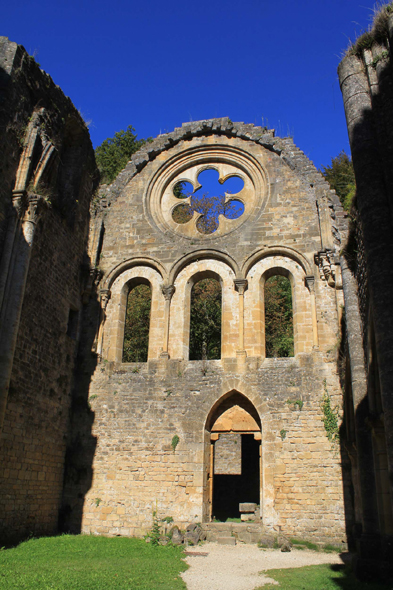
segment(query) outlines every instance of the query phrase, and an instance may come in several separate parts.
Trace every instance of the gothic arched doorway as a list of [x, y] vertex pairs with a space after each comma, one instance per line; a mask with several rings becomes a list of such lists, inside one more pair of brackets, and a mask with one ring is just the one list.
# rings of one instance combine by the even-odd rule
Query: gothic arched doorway
[[237, 391], [231, 391], [217, 402], [212, 409], [206, 422], [205, 433], [205, 471], [204, 518], [208, 521], [213, 520], [224, 521], [241, 518], [239, 503], [251, 503], [260, 506], [261, 484], [261, 423], [256, 409], [248, 399]]

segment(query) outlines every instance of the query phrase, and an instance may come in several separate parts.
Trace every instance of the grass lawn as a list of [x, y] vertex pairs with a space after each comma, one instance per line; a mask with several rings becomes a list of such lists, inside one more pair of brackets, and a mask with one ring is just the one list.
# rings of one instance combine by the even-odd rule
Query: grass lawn
[[265, 573], [271, 578], [277, 581], [280, 585], [267, 584], [255, 590], [361, 590], [393, 590], [393, 582], [390, 584], [382, 584], [359, 582], [353, 575], [346, 566], [340, 566], [324, 564], [297, 568], [269, 570]]
[[76, 536], [65, 535], [57, 537], [34, 539], [25, 542], [14, 548], [0, 551], [0, 590], [164, 590], [185, 590], [186, 586], [179, 574], [188, 567], [181, 559], [182, 553], [181, 548], [168, 546], [154, 547], [142, 540], [122, 537], [110, 538], [80, 535]]

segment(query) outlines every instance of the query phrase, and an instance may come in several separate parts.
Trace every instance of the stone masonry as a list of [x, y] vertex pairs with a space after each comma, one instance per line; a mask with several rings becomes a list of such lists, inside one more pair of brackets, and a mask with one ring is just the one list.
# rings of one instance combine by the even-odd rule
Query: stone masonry
[[[327, 395], [340, 420], [342, 398], [337, 363], [343, 296], [339, 254], [347, 235], [347, 222], [336, 195], [291, 138], [276, 138], [274, 131], [221, 118], [191, 123], [153, 140], [136, 153], [111, 186], [104, 186], [96, 194], [97, 172], [87, 127], [69, 100], [22, 47], [0, 37], [0, 172], [0, 332], [0, 530], [2, 542], [11, 542], [33, 534], [55, 534], [58, 530], [111, 535], [144, 535], [151, 527], [153, 510], [162, 518], [170, 515], [180, 527], [195, 521], [214, 527], [214, 477], [238, 477], [243, 467], [241, 442], [245, 437], [259, 453], [257, 474], [258, 498], [251, 501], [259, 507], [257, 530], [345, 545], [347, 528], [352, 524], [346, 497], [350, 491], [346, 453], [326, 435], [321, 402]], [[208, 361], [189, 361], [190, 303], [192, 285], [204, 278], [217, 278], [222, 290], [221, 359]], [[294, 356], [289, 358], [265, 358], [264, 284], [273, 275], [286, 276], [292, 285]], [[176, 223], [172, 213], [180, 203], [173, 190], [177, 182], [189, 182], [197, 192], [201, 171], [215, 169], [223, 187], [223, 207], [214, 233], [202, 233], [198, 211], [185, 223]], [[147, 363], [124, 363], [122, 359], [127, 298], [131, 286], [149, 283], [152, 296]], [[225, 192], [225, 180], [233, 176], [241, 178], [244, 188], [233, 196]], [[232, 200], [240, 201], [245, 211], [235, 219], [225, 213]], [[249, 502], [246, 488], [240, 502]]]
[[393, 574], [393, 399], [392, 390], [393, 368], [393, 308], [392, 301], [393, 279], [393, 224], [392, 220], [393, 202], [393, 120], [391, 107], [393, 96], [392, 46], [393, 40], [393, 8], [390, 2], [376, 12], [372, 29], [350, 50], [340, 64], [338, 72], [343, 97], [356, 182], [356, 194], [351, 213], [352, 221], [349, 242], [342, 255], [343, 281], [346, 309], [346, 336], [343, 351], [345, 359], [345, 406], [346, 444], [351, 461], [351, 476], [354, 493], [351, 504], [355, 520], [349, 538], [351, 550], [355, 552], [355, 568], [359, 576], [374, 579], [377, 575], [391, 581]]
[[97, 177], [93, 152], [87, 128], [71, 102], [25, 51], [22, 47], [0, 36], [0, 142], [1, 189], [0, 198], [0, 425], [2, 429], [0, 445], [0, 535], [2, 543], [18, 540], [30, 534], [54, 534], [58, 529], [58, 517], [62, 493], [64, 464], [78, 333], [78, 319], [82, 306], [81, 295], [90, 273], [86, 255], [90, 201]]
[[[65, 529], [88, 533], [114, 535], [143, 535], [151, 526], [153, 509], [162, 517], [171, 516], [177, 525], [210, 520], [213, 482], [212, 455], [219, 434], [213, 432], [217, 415], [234, 407], [253, 416], [251, 430], [261, 445], [260, 507], [265, 530], [338, 543], [346, 542], [341, 453], [328, 439], [322, 420], [321, 402], [327, 391], [333, 408], [341, 408], [341, 392], [336, 366], [336, 350], [343, 297], [337, 254], [347, 226], [338, 199], [308, 159], [289, 139], [276, 138], [272, 131], [223, 119], [186, 124], [172, 133], [160, 136], [137, 153], [111, 186], [103, 188], [91, 226], [90, 259], [98, 262], [102, 278], [98, 288], [101, 309], [99, 317], [95, 299], [86, 310], [85, 325], [90, 335], [81, 359], [85, 375], [76, 389], [63, 507]], [[220, 220], [219, 230], [209, 235], [198, 233], [197, 216], [185, 225], [174, 222], [170, 214], [177, 202], [172, 191], [177, 181], [187, 181], [197, 187], [200, 170], [217, 169], [221, 180], [235, 174], [244, 179], [244, 192], [229, 198], [243, 199], [245, 213], [236, 220]], [[190, 293], [193, 284], [205, 276], [219, 279], [222, 289], [222, 338], [220, 361], [188, 361]], [[291, 358], [265, 358], [263, 290], [266, 278], [279, 273], [291, 280], [294, 311], [295, 356]], [[126, 303], [129, 286], [146, 280], [153, 288], [148, 363], [122, 363]], [[174, 450], [170, 443], [176, 434], [180, 442]]]

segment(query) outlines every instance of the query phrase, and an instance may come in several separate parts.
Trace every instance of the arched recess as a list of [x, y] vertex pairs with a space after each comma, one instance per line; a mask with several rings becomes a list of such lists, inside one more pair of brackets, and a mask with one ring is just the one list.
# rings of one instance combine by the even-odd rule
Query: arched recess
[[175, 292], [172, 298], [169, 334], [169, 353], [171, 358], [178, 358], [189, 359], [190, 313], [191, 291], [194, 284], [201, 279], [210, 277], [219, 280], [222, 290], [221, 352], [221, 358], [235, 356], [237, 337], [238, 314], [237, 295], [234, 289], [235, 272], [228, 265], [218, 260], [206, 259], [192, 262], [178, 274], [174, 283]]
[[128, 281], [128, 293], [126, 305], [125, 324], [123, 344], [123, 362], [146, 362], [148, 359], [148, 350], [150, 330], [151, 300], [151, 283], [146, 279], [141, 277], [137, 277]]
[[164, 300], [161, 289], [163, 283], [161, 275], [153, 268], [146, 266], [135, 266], [123, 272], [113, 281], [111, 288], [111, 296], [106, 311], [106, 318], [104, 330], [103, 357], [118, 363], [122, 363], [127, 298], [131, 286], [141, 283], [149, 284], [151, 288], [151, 304], [148, 359], [158, 359], [161, 351], [164, 326]]
[[[198, 360], [221, 359], [222, 325], [222, 282], [220, 276], [216, 273], [212, 271], [203, 271], [193, 275], [189, 282], [191, 286], [190, 299], [186, 298], [186, 302], [185, 313], [189, 313], [189, 360]], [[187, 318], [185, 318], [185, 325], [187, 325]], [[199, 293], [196, 292], [199, 286]]]
[[249, 287], [245, 294], [244, 314], [245, 318], [245, 346], [251, 356], [260, 356], [265, 357], [264, 290], [265, 283], [268, 278], [276, 274], [285, 276], [290, 280], [292, 288], [293, 321], [294, 343], [294, 354], [312, 351], [313, 343], [313, 330], [311, 296], [310, 292], [307, 288], [305, 282], [306, 273], [300, 263], [290, 258], [279, 255], [266, 257], [258, 261], [254, 266], [249, 269], [247, 277]]
[[[262, 503], [261, 466], [261, 420], [255, 407], [248, 398], [236, 390], [232, 390], [220, 398], [212, 408], [205, 423], [205, 445], [204, 462], [205, 466], [203, 519], [207, 521], [214, 519], [224, 521], [230, 518], [236, 518], [260, 520]], [[240, 503], [250, 503], [260, 507], [252, 514], [241, 514], [239, 508]]]
[[[274, 267], [267, 270], [261, 278], [263, 285], [263, 300], [264, 298], [263, 313], [264, 317], [263, 321], [265, 337], [265, 357], [278, 357], [282, 358], [294, 356], [293, 344], [294, 340], [293, 311], [293, 300], [294, 280], [293, 276], [287, 269], [280, 267], [276, 268]], [[274, 326], [268, 325], [269, 315], [268, 307], [270, 307], [270, 320], [276, 321]], [[276, 309], [273, 308], [276, 301]], [[283, 342], [283, 338], [286, 338], [286, 342]], [[277, 280], [282, 281], [277, 284]]]

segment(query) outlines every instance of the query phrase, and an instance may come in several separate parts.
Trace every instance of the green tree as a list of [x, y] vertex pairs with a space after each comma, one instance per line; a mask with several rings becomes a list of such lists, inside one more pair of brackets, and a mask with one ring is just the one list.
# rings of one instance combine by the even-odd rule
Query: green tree
[[221, 358], [221, 288], [220, 284], [217, 280], [210, 278], [199, 280], [192, 288], [191, 299], [190, 338], [190, 345], [189, 356], [190, 360], [209, 360]]
[[289, 357], [294, 355], [293, 319], [292, 304], [292, 293], [290, 281], [285, 277], [277, 275], [268, 279], [265, 284], [264, 294], [265, 298], [265, 327], [266, 357]]
[[331, 187], [337, 194], [344, 209], [349, 212], [351, 208], [352, 203], [356, 190], [354, 171], [352, 161], [345, 151], [341, 151], [339, 155], [334, 158], [332, 158], [330, 166], [322, 166], [320, 171], [323, 175]]
[[95, 149], [95, 153], [97, 164], [101, 174], [101, 183], [110, 183], [115, 179], [117, 175], [126, 165], [130, 159], [131, 155], [138, 151], [149, 140], [141, 139], [138, 140], [135, 130], [132, 126], [128, 126], [126, 130], [122, 130], [115, 133], [114, 137], [106, 139], [102, 144]]
[[196, 211], [199, 216], [197, 226], [198, 231], [203, 234], [210, 234], [217, 230], [218, 224], [214, 216], [214, 209], [218, 202], [225, 197], [217, 197], [204, 194], [198, 197], [196, 203], [192, 197], [192, 193], [187, 191], [186, 187], [188, 183], [184, 181], [180, 181], [175, 186], [173, 190], [174, 196], [179, 199], [185, 199], [191, 196], [190, 204], [180, 204], [175, 207], [172, 213], [172, 217], [175, 222], [179, 224], [184, 224], [191, 220]]
[[148, 348], [150, 320], [151, 298], [151, 290], [149, 286], [141, 283], [130, 290], [127, 301], [123, 354], [123, 362], [146, 362], [148, 358]]

